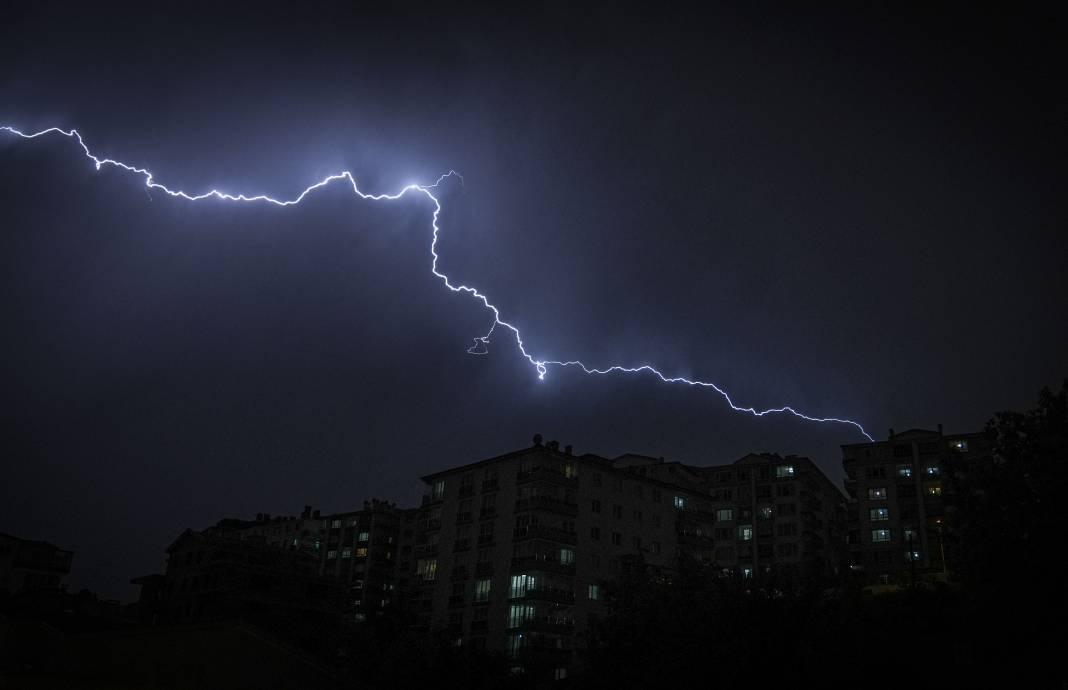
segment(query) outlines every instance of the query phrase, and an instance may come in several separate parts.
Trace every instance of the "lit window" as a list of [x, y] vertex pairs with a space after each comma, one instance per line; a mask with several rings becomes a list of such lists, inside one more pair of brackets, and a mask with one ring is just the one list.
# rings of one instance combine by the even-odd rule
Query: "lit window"
[[929, 476], [939, 476], [941, 473], [941, 468], [938, 466], [927, 466], [926, 469], [926, 474]]
[[358, 536], [358, 541], [361, 542], [367, 542], [369, 539], [369, 533], [365, 531], [361, 531]]
[[922, 553], [919, 551], [905, 551], [905, 561], [917, 562], [922, 561]]
[[341, 556], [344, 560], [345, 559], [351, 558], [352, 552], [351, 548], [344, 548], [343, 547]]
[[687, 499], [682, 496], [674, 496], [674, 505], [676, 509], [681, 510], [685, 510], [687, 505]]
[[743, 525], [738, 527], [737, 533], [739, 541], [751, 541], [753, 536], [752, 526], [747, 525]]
[[724, 509], [718, 509], [716, 512], [716, 521], [733, 521], [733, 509], [726, 508]]
[[891, 538], [889, 529], [875, 529], [871, 531], [872, 537], [872, 542], [881, 543], [889, 542]]
[[511, 576], [511, 583], [509, 595], [510, 598], [520, 598], [525, 596], [528, 590], [537, 590], [537, 575], [520, 574]]
[[553, 678], [557, 681], [564, 680], [567, 678], [567, 667], [559, 667], [554, 669], [554, 674]]
[[592, 600], [600, 600], [601, 598], [600, 586], [596, 584], [590, 584], [588, 587], [588, 598]]
[[368, 554], [368, 549], [365, 547], [358, 547], [356, 550], [356, 558], [366, 558]]
[[793, 477], [795, 474], [795, 467], [791, 465], [781, 465], [776, 467], [776, 478], [782, 478]]
[[926, 487], [925, 491], [929, 496], [938, 497], [942, 495], [942, 486], [939, 484], [931, 484]]
[[441, 499], [444, 497], [445, 489], [445, 480], [434, 482], [432, 490], [432, 499]]
[[918, 539], [919, 537], [917, 530], [913, 527], [903, 527], [902, 538], [906, 541]]
[[912, 466], [907, 464], [899, 465], [898, 466], [897, 470], [898, 476], [905, 478], [911, 478], [913, 473]]
[[436, 579], [437, 565], [437, 559], [426, 559], [417, 561], [417, 575], [426, 581], [432, 581]]
[[965, 440], [959, 439], [957, 440], [951, 441], [950, 445], [955, 451], [960, 452], [968, 452], [968, 442]]
[[535, 614], [535, 608], [533, 604], [514, 604], [509, 607], [508, 627], [511, 628], [519, 627], [534, 618]]
[[876, 488], [869, 488], [868, 492], [868, 496], [869, 500], [885, 500], [887, 496], [886, 489], [885, 487], [878, 487]]
[[488, 602], [491, 589], [491, 579], [487, 578], [485, 579], [480, 579], [475, 581], [475, 602]]
[[561, 565], [572, 565], [574, 562], [574, 551], [569, 548], [560, 548], [559, 558]]
[[751, 579], [753, 576], [753, 569], [750, 567], [744, 567], [741, 569], [742, 577], [745, 579]]
[[327, 559], [336, 559], [337, 555], [337, 551], [335, 550], [329, 550], [327, 553]]
[[759, 514], [762, 519], [771, 519], [773, 514], [773, 510], [771, 506], [762, 506], [759, 510]]
[[884, 521], [889, 520], [889, 510], [886, 508], [872, 508], [870, 511], [870, 520], [874, 522], [877, 521]]
[[340, 528], [341, 524], [341, 520], [340, 519], [336, 519], [331, 522], [331, 528], [334, 529]]

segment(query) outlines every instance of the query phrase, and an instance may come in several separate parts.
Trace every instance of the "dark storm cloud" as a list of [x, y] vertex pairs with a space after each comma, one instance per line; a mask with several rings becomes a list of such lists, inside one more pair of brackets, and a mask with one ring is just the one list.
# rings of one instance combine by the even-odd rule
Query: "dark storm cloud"
[[[811, 414], [851, 416], [880, 436], [888, 425], [976, 429], [995, 408], [1027, 404], [1038, 387], [1063, 375], [1065, 323], [1062, 179], [1063, 109], [1054, 86], [1052, 18], [902, 15], [871, 8], [802, 16], [779, 10], [638, 16], [603, 7], [580, 10], [545, 5], [520, 16], [495, 10], [279, 9], [227, 14], [160, 9], [99, 14], [46, 5], [11, 18], [0, 46], [0, 121], [24, 127], [76, 126], [98, 152], [151, 168], [165, 185], [289, 196], [324, 174], [350, 168], [367, 191], [386, 192], [457, 168], [467, 183], [443, 192], [441, 269], [489, 293], [539, 358], [580, 358], [595, 365], [654, 363], [667, 373], [714, 380], [745, 405], [791, 404]], [[415, 198], [391, 204], [361, 202], [337, 187], [291, 209], [183, 202], [147, 194], [135, 177], [94, 171], [68, 140], [0, 140], [5, 388], [13, 427], [0, 521], [6, 530], [77, 548], [75, 581], [120, 594], [125, 579], [156, 567], [171, 536], [226, 515], [293, 512], [306, 502], [341, 510], [374, 495], [414, 501], [418, 474], [512, 449], [538, 431], [599, 453], [637, 451], [699, 463], [729, 461], [750, 450], [807, 453], [836, 477], [839, 444], [859, 440], [851, 428], [732, 414], [717, 395], [637, 378], [592, 378], [556, 370], [540, 383], [507, 340], [497, 340], [486, 358], [463, 353], [491, 322], [471, 300], [446, 292], [429, 272], [429, 205]]]

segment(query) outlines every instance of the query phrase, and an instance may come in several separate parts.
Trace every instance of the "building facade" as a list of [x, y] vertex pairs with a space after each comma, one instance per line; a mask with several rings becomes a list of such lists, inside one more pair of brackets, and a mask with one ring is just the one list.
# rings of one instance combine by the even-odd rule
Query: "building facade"
[[887, 441], [842, 446], [846, 488], [850, 503], [847, 541], [851, 568], [869, 585], [888, 587], [902, 586], [916, 582], [944, 579], [952, 568], [947, 562], [944, 535], [945, 504], [943, 475], [947, 462], [957, 458], [972, 460], [988, 457], [991, 451], [986, 437], [978, 433], [944, 435], [940, 424], [937, 431], [914, 429], [895, 434], [891, 428]]
[[396, 603], [400, 588], [408, 583], [401, 583], [401, 573], [410, 570], [410, 559], [401, 559], [401, 551], [406, 545], [410, 553], [414, 532], [413, 526], [416, 509], [403, 509], [390, 502], [374, 499], [365, 502], [362, 510], [329, 515], [322, 519], [322, 535], [320, 542], [321, 572], [344, 583], [349, 591], [347, 616], [356, 622], [364, 621], [368, 615], [381, 611]]
[[23, 591], [47, 589], [59, 590], [62, 586], [62, 580], [70, 572], [73, 555], [72, 551], [62, 549], [48, 542], [24, 539], [0, 532], [0, 594], [16, 594]]
[[710, 563], [713, 556], [711, 514], [698, 487], [690, 488], [638, 473], [630, 455], [615, 461], [589, 454], [578, 456], [536, 437], [533, 447], [428, 475], [415, 548], [416, 608], [425, 630], [445, 630], [455, 643], [503, 651], [520, 667], [543, 670], [562, 678], [602, 607], [603, 583], [614, 578], [629, 560], [639, 560], [651, 568], [672, 568], [681, 549]]
[[786, 582], [810, 581], [836, 577], [845, 564], [843, 541], [846, 498], [809, 458], [765, 453], [748, 455], [728, 465], [697, 468], [704, 480], [716, 517], [714, 537], [716, 544], [715, 560], [725, 571], [745, 578], [773, 575]]

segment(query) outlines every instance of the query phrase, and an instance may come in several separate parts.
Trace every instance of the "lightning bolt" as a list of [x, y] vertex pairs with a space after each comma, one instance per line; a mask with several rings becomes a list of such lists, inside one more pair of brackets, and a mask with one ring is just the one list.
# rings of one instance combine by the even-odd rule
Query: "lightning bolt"
[[355, 195], [364, 200], [377, 201], [396, 201], [409, 194], [421, 194], [430, 200], [434, 208], [431, 221], [432, 237], [430, 245], [431, 271], [450, 291], [471, 296], [493, 315], [493, 322], [485, 335], [475, 338], [467, 353], [481, 355], [487, 353], [491, 339], [498, 329], [503, 329], [514, 338], [519, 352], [535, 370], [539, 379], [544, 379], [549, 367], [576, 368], [589, 375], [630, 374], [651, 374], [666, 384], [679, 384], [710, 389], [722, 396], [732, 410], [760, 417], [772, 414], [788, 414], [811, 422], [843, 424], [853, 426], [870, 441], [875, 441], [858, 422], [843, 418], [809, 416], [789, 406], [762, 409], [737, 405], [726, 391], [711, 382], [666, 375], [651, 365], [632, 367], [613, 365], [601, 368], [591, 367], [577, 360], [540, 360], [527, 351], [518, 327], [502, 319], [500, 310], [479, 289], [463, 284], [454, 284], [446, 274], [439, 271], [437, 246], [440, 230], [438, 219], [443, 206], [433, 192], [442, 184], [454, 177], [463, 182], [462, 176], [452, 169], [430, 185], [409, 184], [394, 194], [372, 194], [361, 191], [352, 173], [348, 171], [330, 175], [309, 186], [292, 199], [277, 199], [267, 195], [230, 194], [214, 189], [198, 194], [171, 189], [157, 182], [150, 171], [113, 159], [99, 157], [92, 152], [77, 130], [53, 127], [32, 133], [26, 133], [6, 124], [0, 130], [25, 139], [35, 139], [52, 134], [61, 135], [77, 142], [84, 154], [99, 170], [106, 166], [114, 167], [143, 177], [147, 189], [160, 191], [170, 196], [194, 202], [211, 198], [229, 202], [267, 203], [282, 207], [297, 205], [313, 192], [336, 182], [348, 184]]

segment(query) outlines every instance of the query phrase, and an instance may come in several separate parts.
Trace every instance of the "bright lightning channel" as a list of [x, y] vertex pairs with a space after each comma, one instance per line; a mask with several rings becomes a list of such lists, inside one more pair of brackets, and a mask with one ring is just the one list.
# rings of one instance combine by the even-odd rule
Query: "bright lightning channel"
[[474, 338], [474, 343], [467, 351], [472, 354], [486, 354], [492, 337], [499, 327], [512, 333], [520, 353], [535, 369], [539, 379], [544, 379], [549, 367], [573, 367], [591, 375], [626, 374], [651, 374], [663, 382], [711, 389], [723, 397], [732, 410], [762, 417], [771, 414], [789, 414], [807, 421], [851, 425], [870, 441], [875, 442], [860, 423], [847, 419], [808, 416], [789, 406], [761, 409], [736, 405], [728, 393], [712, 382], [667, 376], [651, 365], [632, 367], [613, 365], [601, 368], [590, 367], [580, 361], [538, 360], [526, 350], [519, 328], [501, 318], [500, 310], [478, 289], [462, 284], [454, 284], [447, 275], [439, 271], [437, 247], [440, 229], [438, 221], [442, 206], [433, 191], [453, 176], [463, 182], [462, 176], [452, 169], [430, 185], [409, 184], [394, 194], [369, 194], [360, 190], [352, 173], [348, 171], [330, 175], [307, 187], [292, 199], [276, 199], [266, 195], [228, 194], [215, 189], [199, 194], [190, 194], [181, 190], [173, 190], [157, 182], [149, 170], [108, 158], [101, 158], [92, 153], [76, 129], [65, 130], [55, 127], [28, 134], [14, 127], [4, 125], [1, 130], [25, 139], [33, 139], [52, 134], [57, 134], [75, 140], [98, 171], [105, 166], [112, 166], [143, 177], [147, 188], [190, 201], [198, 201], [210, 198], [234, 202], [263, 202], [282, 207], [297, 205], [314, 191], [336, 182], [346, 182], [360, 199], [375, 201], [395, 201], [411, 193], [422, 194], [432, 202], [434, 209], [431, 220], [432, 238], [430, 245], [431, 271], [450, 291], [469, 295], [481, 303], [493, 316], [493, 321], [486, 335]]

